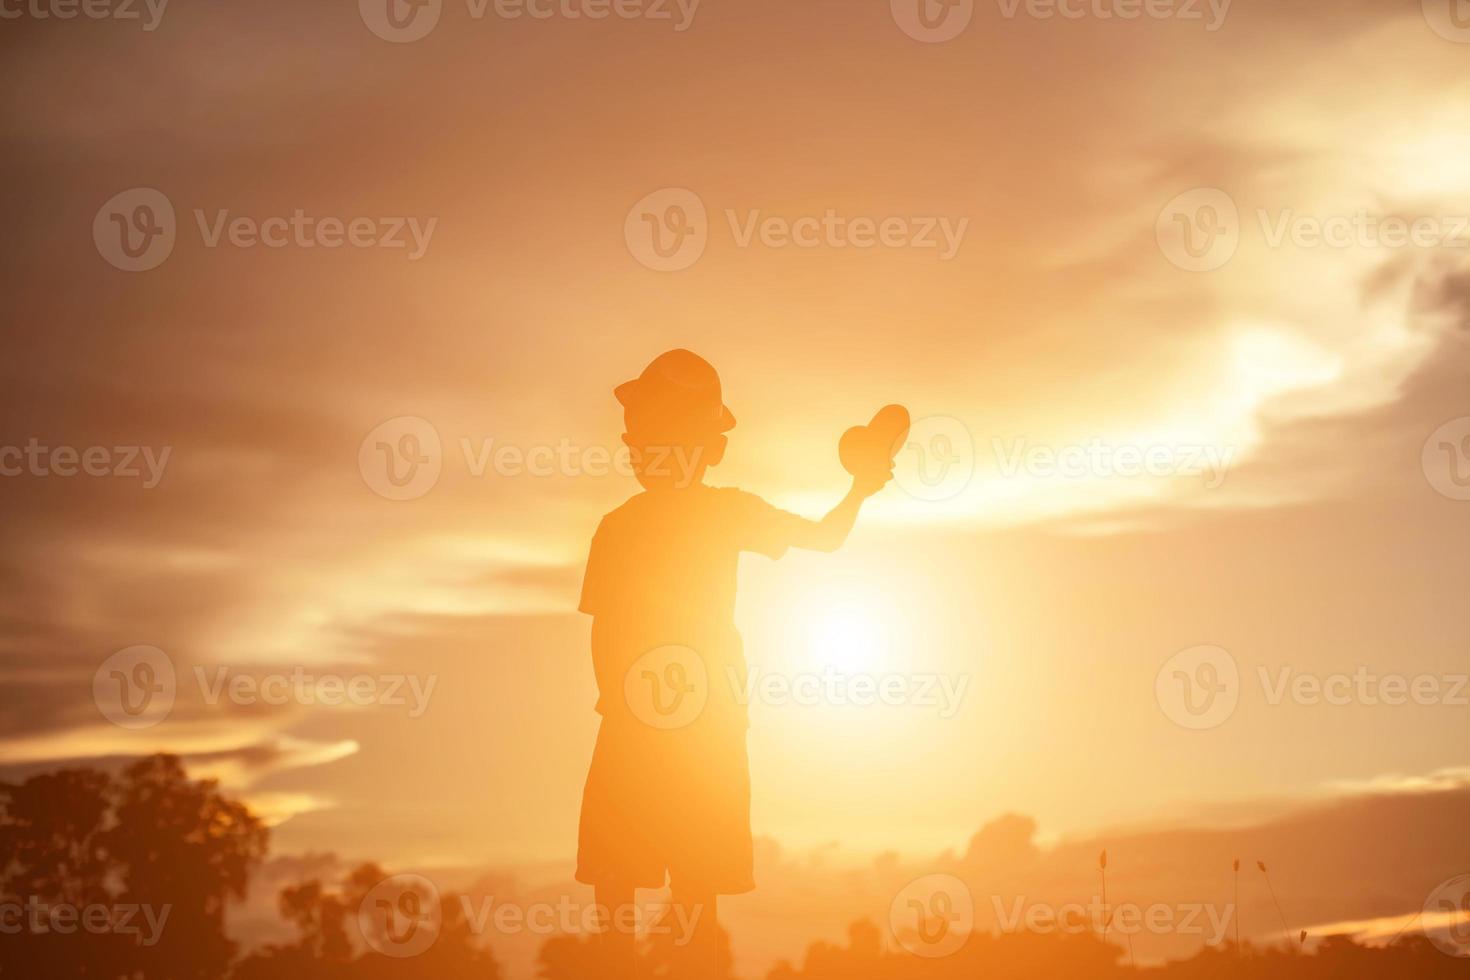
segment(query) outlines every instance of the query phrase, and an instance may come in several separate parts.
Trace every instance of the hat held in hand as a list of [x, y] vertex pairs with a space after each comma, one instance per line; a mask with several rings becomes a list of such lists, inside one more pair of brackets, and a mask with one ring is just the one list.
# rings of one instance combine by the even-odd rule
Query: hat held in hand
[[889, 473], [897, 455], [907, 437], [911, 423], [909, 411], [901, 405], [888, 405], [881, 409], [867, 425], [855, 426], [844, 433], [839, 443], [839, 458], [844, 469], [853, 476], [882, 475]]

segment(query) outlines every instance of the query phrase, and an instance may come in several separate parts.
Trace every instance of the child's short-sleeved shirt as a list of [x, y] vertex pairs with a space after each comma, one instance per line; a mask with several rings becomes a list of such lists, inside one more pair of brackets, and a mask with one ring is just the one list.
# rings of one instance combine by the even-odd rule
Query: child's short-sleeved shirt
[[742, 490], [699, 486], [648, 491], [633, 497], [603, 518], [594, 536], [585, 573], [579, 609], [595, 617], [594, 662], [599, 688], [598, 711], [606, 717], [620, 713], [623, 703], [623, 674], [648, 651], [665, 646], [685, 646], [699, 652], [711, 674], [712, 706], [731, 708], [724, 700], [731, 679], [743, 684], [745, 663], [734, 619], [738, 562], [741, 552], [756, 552], [775, 559], [783, 556], [800, 530], [811, 523]]

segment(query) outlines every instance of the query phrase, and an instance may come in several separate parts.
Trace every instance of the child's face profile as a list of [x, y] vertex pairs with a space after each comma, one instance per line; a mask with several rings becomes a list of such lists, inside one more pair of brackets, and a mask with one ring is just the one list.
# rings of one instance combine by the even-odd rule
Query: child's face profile
[[635, 477], [644, 489], [682, 489], [699, 484], [708, 468], [718, 463], [723, 455], [727, 441], [726, 436], [719, 433], [691, 431], [665, 425], [652, 425], [632, 417], [632, 412], [625, 415], [626, 430], [621, 439], [629, 447]]

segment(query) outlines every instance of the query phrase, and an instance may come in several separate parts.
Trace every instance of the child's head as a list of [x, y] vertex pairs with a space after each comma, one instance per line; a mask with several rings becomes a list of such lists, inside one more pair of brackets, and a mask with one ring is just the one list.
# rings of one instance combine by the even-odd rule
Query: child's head
[[706, 469], [720, 462], [727, 444], [725, 433], [735, 426], [735, 418], [723, 402], [720, 378], [711, 364], [688, 350], [678, 349], [659, 355], [638, 378], [616, 388], [615, 395], [625, 410], [625, 432], [622, 439], [630, 448], [636, 477], [645, 489], [685, 487], [700, 482]]

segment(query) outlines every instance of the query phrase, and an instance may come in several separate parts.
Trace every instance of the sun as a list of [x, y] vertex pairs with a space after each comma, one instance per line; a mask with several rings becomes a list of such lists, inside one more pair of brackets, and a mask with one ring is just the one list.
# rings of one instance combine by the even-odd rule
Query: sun
[[895, 639], [891, 609], [885, 604], [873, 602], [870, 598], [847, 595], [819, 595], [808, 598], [801, 606], [799, 640], [802, 659], [812, 666], [831, 667], [847, 672], [875, 672], [890, 663]]

